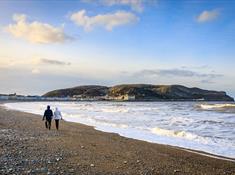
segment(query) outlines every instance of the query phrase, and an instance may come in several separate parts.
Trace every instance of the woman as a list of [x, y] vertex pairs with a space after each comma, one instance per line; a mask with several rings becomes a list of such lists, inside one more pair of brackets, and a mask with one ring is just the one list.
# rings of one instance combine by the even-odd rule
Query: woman
[[59, 111], [57, 107], [54, 112], [54, 118], [57, 131], [59, 128], [59, 120], [62, 120], [62, 116], [60, 111]]

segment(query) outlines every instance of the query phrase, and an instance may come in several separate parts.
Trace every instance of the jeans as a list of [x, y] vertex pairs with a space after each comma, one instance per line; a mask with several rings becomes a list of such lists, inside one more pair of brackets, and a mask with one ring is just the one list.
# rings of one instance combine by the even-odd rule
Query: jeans
[[46, 129], [47, 127], [50, 131], [51, 127], [51, 120], [46, 120], [45, 123]]
[[55, 123], [57, 131], [59, 128], [59, 120], [57, 119], [55, 119]]

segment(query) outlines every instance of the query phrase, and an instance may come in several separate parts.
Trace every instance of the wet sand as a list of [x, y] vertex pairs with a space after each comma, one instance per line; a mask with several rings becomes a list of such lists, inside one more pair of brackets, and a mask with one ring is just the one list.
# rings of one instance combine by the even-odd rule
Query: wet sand
[[0, 107], [0, 174], [54, 174], [103, 175], [123, 175], [127, 174], [136, 175], [142, 174], [147, 175], [159, 174], [164, 175], [172, 174], [185, 175], [200, 175], [204, 174], [211, 175], [235, 175], [235, 162], [223, 160], [201, 155], [171, 146], [150, 143], [122, 137], [117, 134], [101, 132], [96, 130], [92, 127], [80, 124], [62, 121], [60, 124], [60, 130], [56, 131], [54, 121], [52, 124], [52, 130], [46, 130], [41, 116], [20, 112], [5, 109]]

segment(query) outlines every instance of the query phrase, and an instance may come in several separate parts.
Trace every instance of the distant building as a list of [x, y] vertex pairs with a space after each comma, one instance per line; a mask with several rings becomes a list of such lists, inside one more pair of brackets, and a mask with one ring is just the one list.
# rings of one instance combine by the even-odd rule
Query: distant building
[[17, 94], [15, 93], [13, 94], [9, 94], [8, 99], [11, 100], [17, 100]]
[[111, 96], [105, 97], [105, 99], [110, 100], [126, 101], [133, 101], [137, 98], [135, 98], [135, 95], [124, 94], [126, 95], [113, 96], [115, 97]]
[[124, 99], [123, 100], [131, 101], [135, 100], [135, 95], [130, 95], [126, 94], [125, 96], [124, 94]]
[[0, 100], [8, 100], [9, 98], [9, 96], [8, 95], [0, 94]]
[[82, 95], [73, 95], [73, 98], [82, 98], [84, 96]]

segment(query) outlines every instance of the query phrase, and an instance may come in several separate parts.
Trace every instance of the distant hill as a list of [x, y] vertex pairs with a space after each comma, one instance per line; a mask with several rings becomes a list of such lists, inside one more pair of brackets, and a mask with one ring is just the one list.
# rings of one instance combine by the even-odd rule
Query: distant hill
[[193, 87], [195, 88], [190, 88], [180, 85], [161, 85], [139, 84], [124, 84], [122, 85], [118, 85], [111, 87], [91, 85], [85, 86], [79, 86], [71, 88], [55, 90], [47, 93], [42, 96], [51, 97], [66, 97], [68, 96], [73, 97], [74, 95], [78, 96], [91, 97], [89, 98], [100, 96], [107, 96], [111, 98], [109, 99], [116, 98], [122, 96], [134, 96], [136, 100], [150, 100], [154, 101], [171, 100], [194, 100], [217, 101], [234, 101], [234, 99], [226, 94], [226, 93], [222, 91], [218, 91], [204, 90], [199, 88]]
[[71, 88], [62, 89], [56, 90], [51, 91], [43, 95], [43, 96], [48, 97], [66, 97], [68, 96], [73, 97], [75, 95], [80, 95], [89, 97], [100, 96], [105, 96], [107, 93], [109, 88], [105, 86], [89, 85], [85, 85], [87, 86], [79, 86]]

